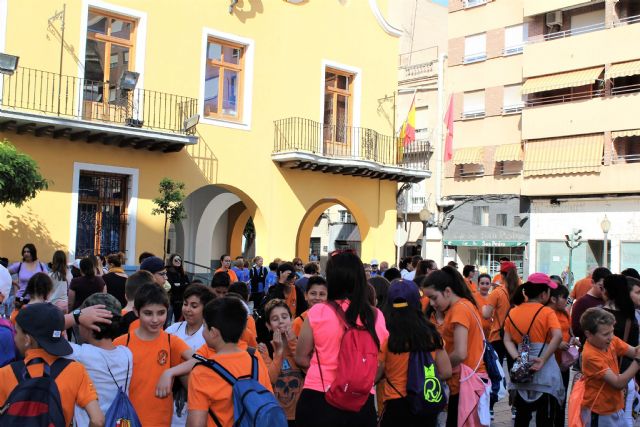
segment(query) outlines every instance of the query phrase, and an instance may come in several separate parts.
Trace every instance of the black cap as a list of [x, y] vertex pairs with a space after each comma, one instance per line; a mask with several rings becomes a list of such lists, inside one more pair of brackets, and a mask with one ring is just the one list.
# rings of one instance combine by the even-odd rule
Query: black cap
[[72, 348], [68, 342], [63, 336], [65, 322], [63, 313], [59, 308], [49, 303], [35, 303], [24, 306], [17, 315], [16, 320], [17, 325], [27, 334], [33, 337], [41, 348], [42, 348], [48, 353], [57, 356], [67, 356], [73, 352]]

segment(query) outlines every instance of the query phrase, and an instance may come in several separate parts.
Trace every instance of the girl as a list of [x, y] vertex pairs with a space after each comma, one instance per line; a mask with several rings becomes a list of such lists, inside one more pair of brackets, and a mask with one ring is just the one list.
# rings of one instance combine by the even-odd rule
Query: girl
[[[326, 301], [328, 292], [326, 280], [320, 276], [311, 276], [307, 284], [307, 290], [305, 294], [305, 298], [310, 308], [319, 303]], [[309, 310], [307, 310], [295, 318], [292, 324], [292, 329], [297, 337], [299, 336], [303, 323], [307, 316]]]
[[175, 253], [170, 255], [166, 268], [167, 272], [167, 282], [171, 285], [170, 296], [170, 302], [173, 310], [173, 314], [176, 322], [180, 320], [182, 316], [182, 310], [184, 299], [183, 294], [185, 290], [190, 283], [189, 279], [184, 270], [182, 259], [180, 255]]
[[11, 264], [8, 269], [11, 274], [17, 274], [18, 278], [18, 284], [13, 286], [16, 287], [16, 297], [22, 297], [25, 291], [25, 289], [29, 280], [35, 273], [40, 272], [48, 273], [47, 267], [43, 263], [38, 261], [37, 251], [34, 245], [30, 243], [26, 243], [22, 249], [22, 261]]
[[528, 334], [530, 339], [528, 355], [531, 365], [529, 371], [534, 373], [529, 383], [510, 383], [509, 389], [517, 391], [514, 401], [514, 406], [516, 410], [515, 427], [529, 427], [532, 412], [536, 411], [536, 426], [553, 425], [556, 412], [565, 395], [559, 368], [553, 355], [562, 340], [561, 328], [554, 310], [545, 306], [549, 299], [551, 289], [556, 289], [558, 285], [543, 273], [534, 273], [528, 277], [527, 282], [520, 286], [514, 296], [513, 301], [517, 306], [510, 310], [504, 326], [504, 345], [511, 357], [517, 362], [521, 362], [522, 342], [523, 334]]
[[71, 310], [74, 310], [82, 304], [86, 298], [95, 293], [106, 293], [106, 286], [102, 278], [96, 275], [96, 267], [94, 262], [91, 257], [83, 258], [80, 262], [81, 277], [73, 278], [70, 284], [69, 291], [69, 306]]
[[63, 311], [63, 313], [67, 313], [68, 309], [68, 291], [69, 285], [72, 279], [72, 275], [67, 265], [67, 260], [65, 252], [60, 250], [54, 252], [52, 260], [52, 269], [49, 275], [53, 283], [53, 290], [48, 301], [55, 305]]
[[119, 253], [107, 255], [108, 273], [103, 275], [102, 278], [106, 285], [107, 292], [115, 297], [120, 303], [122, 307], [127, 305], [125, 294], [125, 286], [128, 276], [122, 267], [124, 260], [124, 254]]
[[427, 417], [412, 415], [406, 398], [407, 375], [410, 352], [430, 352], [435, 362], [436, 372], [439, 380], [443, 381], [451, 378], [451, 365], [447, 354], [444, 350], [441, 336], [436, 330], [433, 324], [428, 321], [421, 309], [419, 290], [413, 282], [405, 280], [395, 280], [390, 287], [388, 295], [388, 304], [385, 310], [385, 317], [389, 333], [388, 345], [383, 347], [384, 373], [385, 379], [381, 382], [384, 405], [380, 423], [382, 427], [399, 425], [411, 427], [416, 426], [433, 427], [437, 426], [437, 414], [432, 414]]
[[303, 374], [296, 364], [294, 358], [297, 342], [297, 338], [291, 328], [291, 312], [289, 307], [283, 299], [273, 299], [265, 305], [266, 325], [273, 338], [269, 344], [259, 343], [258, 348], [268, 369], [270, 379], [273, 386], [274, 393], [285, 412], [290, 426], [296, 426], [296, 406], [301, 393], [304, 380]]
[[[446, 266], [440, 270], [432, 272], [423, 282], [423, 286], [432, 306], [438, 311], [445, 314], [442, 336], [453, 370], [453, 376], [448, 381], [450, 393], [446, 427], [458, 427], [458, 409], [460, 398], [460, 377], [461, 365], [465, 365], [478, 374], [486, 384], [488, 380], [483, 362], [484, 342], [484, 337], [481, 325], [479, 312], [475, 301], [461, 274], [452, 267]], [[478, 423], [478, 415], [474, 414]]]
[[53, 288], [53, 283], [50, 277], [45, 273], [39, 272], [32, 275], [28, 282], [22, 297], [16, 297], [14, 304], [14, 309], [10, 317], [10, 320], [15, 327], [16, 323], [15, 320], [20, 310], [25, 306], [31, 303], [42, 303], [47, 302], [47, 299]]
[[[489, 292], [491, 288], [491, 278], [489, 274], [483, 273], [478, 276], [478, 282], [477, 286], [476, 291], [471, 291], [478, 304], [481, 311], [485, 309], [483, 308], [488, 305]], [[482, 320], [483, 331], [484, 331], [486, 337], [488, 337], [490, 333], [491, 327], [491, 320], [483, 317]], [[469, 284], [469, 280], [464, 280], [472, 290], [473, 288]]]

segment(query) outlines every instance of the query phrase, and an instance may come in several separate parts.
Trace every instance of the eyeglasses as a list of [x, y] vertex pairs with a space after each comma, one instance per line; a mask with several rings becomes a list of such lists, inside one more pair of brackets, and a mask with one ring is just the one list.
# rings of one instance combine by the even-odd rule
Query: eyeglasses
[[303, 264], [301, 263], [297, 263], [294, 265], [299, 266], [303, 266]]
[[167, 277], [168, 276], [166, 271], [162, 271], [164, 272], [156, 272], [155, 274], [165, 277]]
[[329, 255], [331, 257], [338, 255], [347, 253], [352, 254], [356, 254], [356, 251], [352, 249], [339, 249], [341, 250], [336, 250], [332, 251]]
[[179, 258], [174, 258], [173, 262], [180, 262], [183, 261]]

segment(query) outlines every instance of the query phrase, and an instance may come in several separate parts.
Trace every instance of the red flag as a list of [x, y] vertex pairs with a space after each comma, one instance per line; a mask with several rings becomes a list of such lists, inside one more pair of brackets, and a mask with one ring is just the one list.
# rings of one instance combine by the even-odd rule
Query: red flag
[[453, 95], [451, 95], [450, 100], [449, 106], [445, 115], [444, 119], [447, 130], [445, 143], [444, 154], [444, 162], [451, 160], [453, 156], [453, 135], [454, 125], [453, 110], [454, 106], [453, 101]]
[[404, 147], [406, 147], [410, 144], [415, 141], [415, 93], [414, 97], [406, 119], [403, 125], [401, 133], [401, 139]]

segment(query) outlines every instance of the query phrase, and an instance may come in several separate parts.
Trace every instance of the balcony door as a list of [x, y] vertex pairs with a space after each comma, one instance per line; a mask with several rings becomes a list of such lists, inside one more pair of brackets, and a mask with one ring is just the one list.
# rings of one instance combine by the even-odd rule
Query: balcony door
[[323, 130], [323, 153], [328, 156], [350, 156], [352, 152], [351, 148], [352, 142], [352, 127], [353, 83], [353, 74], [331, 69], [326, 69], [325, 76], [324, 107]]

